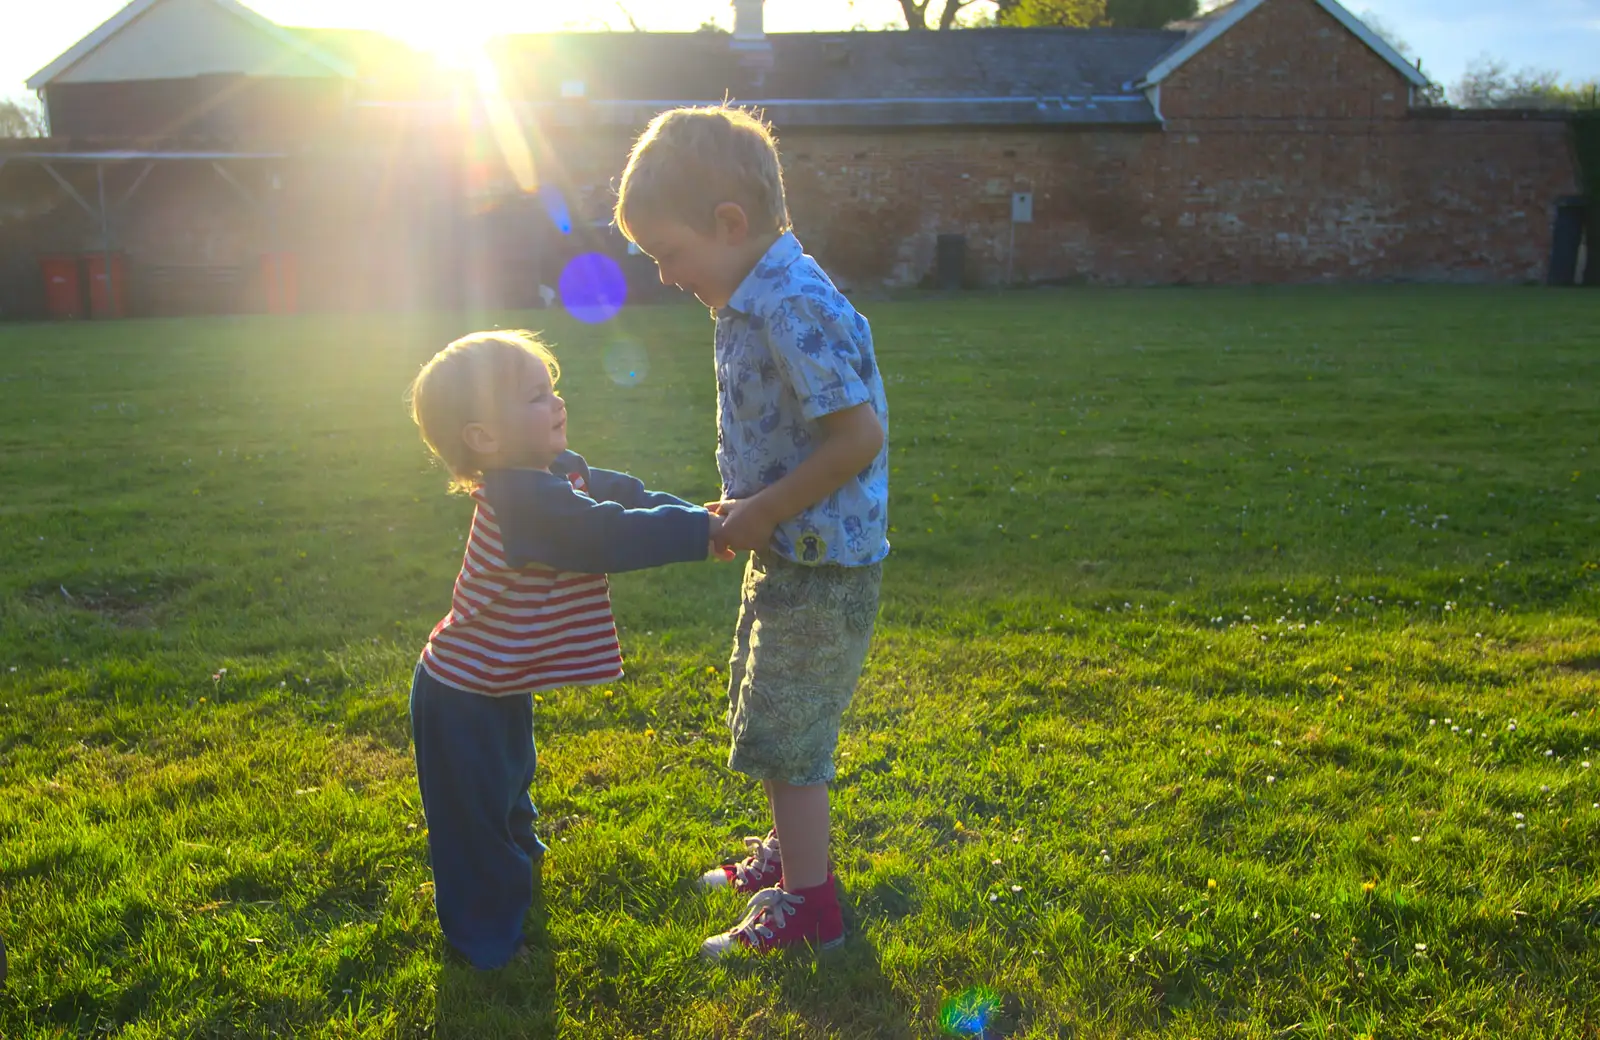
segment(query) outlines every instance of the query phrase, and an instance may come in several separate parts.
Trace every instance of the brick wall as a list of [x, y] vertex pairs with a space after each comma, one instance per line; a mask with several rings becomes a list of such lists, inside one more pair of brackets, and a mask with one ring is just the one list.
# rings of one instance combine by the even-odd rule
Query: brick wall
[[1170, 120], [1230, 118], [1305, 119], [1403, 118], [1407, 111], [1411, 85], [1403, 76], [1313, 0], [1268, 0], [1177, 69], [1161, 86], [1160, 110]]
[[[1542, 278], [1548, 257], [1552, 204], [1578, 189], [1563, 122], [1545, 117], [1463, 117], [1410, 111], [1408, 81], [1311, 0], [1269, 0], [1167, 78], [1159, 99], [1167, 127], [1147, 131], [957, 130], [862, 134], [782, 132], [792, 211], [807, 245], [854, 287], [914, 285], [931, 273], [936, 234], [955, 231], [969, 238], [969, 279], [976, 284], [1062, 280], [1126, 284], [1407, 280], [1511, 282]], [[1011, 192], [1035, 192], [1034, 223], [1010, 225]]]
[[[854, 288], [915, 285], [932, 270], [936, 235], [947, 232], [966, 234], [972, 283], [1079, 281], [1104, 284], [1239, 283], [1400, 280], [1512, 282], [1542, 278], [1548, 255], [1552, 203], [1576, 189], [1562, 122], [1549, 120], [1442, 119], [1417, 117], [1363, 124], [1317, 122], [1285, 127], [1276, 121], [1228, 120], [1161, 132], [922, 132], [891, 135], [792, 135], [785, 140], [788, 189], [797, 229], [808, 247]], [[1034, 223], [1010, 224], [1011, 192], [1034, 192]]]
[[[1397, 280], [1515, 282], [1542, 278], [1547, 264], [1553, 203], [1579, 191], [1562, 121], [1545, 116], [1410, 112], [1408, 81], [1311, 0], [1269, 0], [1180, 68], [1162, 86], [1160, 102], [1167, 127], [1148, 131], [956, 130], [866, 134], [782, 132], [792, 211], [806, 245], [854, 287], [912, 285], [932, 272], [936, 235], [950, 231], [967, 235], [972, 283], [1075, 281], [1107, 284], [1248, 283]], [[1034, 192], [1034, 223], [1012, 226], [1009, 202], [1013, 191]]]

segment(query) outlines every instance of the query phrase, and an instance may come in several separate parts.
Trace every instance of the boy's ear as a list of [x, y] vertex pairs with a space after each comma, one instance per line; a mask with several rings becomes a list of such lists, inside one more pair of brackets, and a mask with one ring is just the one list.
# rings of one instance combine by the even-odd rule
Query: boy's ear
[[722, 202], [715, 207], [714, 217], [719, 235], [728, 245], [739, 245], [743, 243], [749, 232], [748, 218], [741, 205], [733, 202]]
[[463, 427], [461, 434], [462, 440], [471, 451], [480, 456], [489, 456], [495, 454], [497, 447], [497, 439], [492, 430], [480, 422], [472, 422]]

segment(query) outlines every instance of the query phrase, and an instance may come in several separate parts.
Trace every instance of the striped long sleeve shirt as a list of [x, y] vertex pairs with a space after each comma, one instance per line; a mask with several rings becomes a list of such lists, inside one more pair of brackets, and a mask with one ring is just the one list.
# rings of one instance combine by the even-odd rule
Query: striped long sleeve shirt
[[548, 470], [494, 470], [473, 494], [476, 507], [449, 613], [435, 626], [421, 655], [423, 667], [438, 681], [465, 691], [496, 696], [614, 680], [622, 675], [622, 658], [610, 602], [606, 574], [706, 558], [710, 519], [705, 510], [666, 494], [649, 491], [633, 476], [587, 466], [581, 456], [567, 451]]

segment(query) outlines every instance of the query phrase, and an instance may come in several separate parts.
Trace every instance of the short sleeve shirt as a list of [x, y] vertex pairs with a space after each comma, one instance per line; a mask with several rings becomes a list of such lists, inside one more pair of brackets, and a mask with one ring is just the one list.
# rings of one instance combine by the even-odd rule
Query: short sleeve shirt
[[820, 417], [863, 404], [870, 405], [885, 430], [885, 446], [872, 463], [824, 500], [776, 526], [771, 549], [799, 564], [861, 566], [879, 561], [888, 554], [888, 413], [882, 378], [876, 363], [870, 326], [789, 232], [771, 247], [716, 315], [715, 350], [719, 406], [717, 458], [725, 499], [747, 498], [782, 479], [809, 456], [823, 437]]

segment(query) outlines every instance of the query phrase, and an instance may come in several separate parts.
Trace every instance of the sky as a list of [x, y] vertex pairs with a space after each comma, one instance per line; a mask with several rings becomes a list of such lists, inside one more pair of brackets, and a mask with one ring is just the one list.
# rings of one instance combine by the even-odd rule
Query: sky
[[[1554, 69], [1566, 81], [1600, 80], [1600, 0], [1356, 0], [1348, 5], [1357, 15], [1375, 15], [1385, 29], [1403, 38], [1430, 77], [1449, 86], [1473, 58], [1486, 53], [1505, 60], [1514, 68]], [[709, 19], [731, 28], [732, 10], [729, 0], [454, 0], [428, 5], [419, 0], [251, 0], [252, 8], [281, 24], [312, 27], [355, 27], [381, 30], [423, 46], [459, 51], [474, 39], [500, 32], [530, 32], [569, 29], [629, 29], [631, 20], [649, 31], [689, 31]], [[45, 0], [39, 3], [3, 0], [12, 10], [0, 35], [0, 97], [26, 95], [24, 81], [120, 9], [123, 0]], [[898, 0], [767, 0], [765, 22], [768, 31], [844, 30], [861, 24], [874, 29], [901, 22]]]

